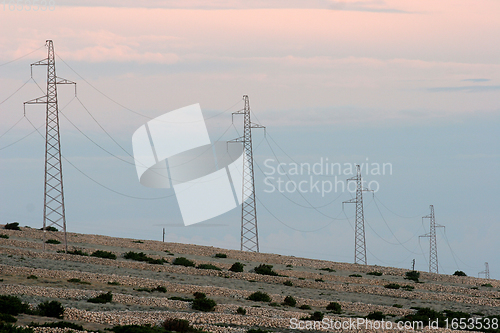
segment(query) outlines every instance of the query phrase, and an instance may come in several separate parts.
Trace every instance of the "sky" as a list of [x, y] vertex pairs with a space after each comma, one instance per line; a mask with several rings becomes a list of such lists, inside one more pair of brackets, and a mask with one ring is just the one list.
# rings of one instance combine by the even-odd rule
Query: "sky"
[[[437, 230], [439, 273], [450, 274], [459, 269], [475, 277], [488, 261], [492, 278], [500, 277], [499, 243], [495, 237], [500, 233], [498, 195], [500, 152], [498, 137], [500, 122], [500, 2], [496, 0], [390, 1], [273, 0], [259, 1], [166, 1], [56, 1], [46, 8], [0, 5], [0, 223], [19, 222], [21, 226], [42, 227], [43, 212], [44, 140], [32, 127], [37, 127], [43, 136], [44, 106], [23, 106], [23, 102], [44, 95], [46, 68], [29, 65], [46, 57], [45, 40], [54, 40], [57, 75], [77, 83], [77, 98], [73, 86], [58, 86], [67, 224], [67, 231], [161, 241], [163, 227], [167, 241], [240, 249], [240, 207], [194, 226], [185, 227], [173, 189], [144, 188], [138, 180], [132, 155], [132, 134], [150, 119], [188, 105], [200, 103], [212, 142], [230, 140], [242, 135], [242, 118], [230, 114], [243, 108], [242, 95], [249, 95], [253, 121], [266, 126], [266, 131], [254, 130], [253, 140], [260, 251], [343, 262], [354, 262], [354, 205], [346, 203], [354, 194], [340, 188], [352, 175], [348, 170], [358, 163], [365, 167], [362, 179], [374, 186], [374, 192], [363, 192], [368, 264], [409, 268], [414, 258], [417, 270], [428, 271], [429, 238], [418, 237], [429, 232], [429, 204], [435, 207]], [[316, 174], [293, 172], [293, 164], [343, 166], [328, 175], [325, 167]], [[318, 193], [313, 183], [339, 184], [337, 191]], [[287, 190], [303, 180], [308, 187], [303, 192]], [[388, 165], [385, 174], [376, 171], [377, 166]], [[275, 172], [281, 162], [286, 175]], [[278, 190], [279, 181], [290, 186]]]

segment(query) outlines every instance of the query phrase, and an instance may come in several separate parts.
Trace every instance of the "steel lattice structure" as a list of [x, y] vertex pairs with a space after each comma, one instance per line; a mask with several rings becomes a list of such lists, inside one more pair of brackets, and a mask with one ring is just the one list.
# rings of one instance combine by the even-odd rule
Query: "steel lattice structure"
[[31, 64], [31, 66], [47, 66], [47, 80], [46, 95], [26, 102], [23, 104], [46, 104], [45, 167], [44, 201], [43, 226], [43, 246], [45, 251], [46, 232], [50, 232], [51, 227], [57, 226], [62, 233], [54, 232], [53, 236], [62, 240], [67, 252], [66, 224], [62, 164], [61, 153], [59, 123], [59, 116], [57, 90], [57, 84], [77, 84], [68, 80], [62, 79], [56, 76], [55, 57], [53, 42], [52, 40], [47, 40], [46, 45], [48, 49], [48, 55], [46, 59]]
[[362, 191], [370, 191], [362, 187], [362, 180], [360, 167], [361, 166], [357, 165], [357, 175], [354, 177], [348, 179], [347, 181], [356, 181], [356, 198], [354, 198], [344, 202], [345, 203], [355, 203], [356, 205], [355, 235], [355, 243], [354, 264], [360, 264], [367, 265], [366, 248], [365, 228], [364, 221], [363, 198]]
[[244, 114], [244, 135], [232, 142], [242, 142], [245, 156], [243, 170], [242, 198], [248, 198], [242, 202], [241, 230], [241, 251], [259, 252], [258, 230], [257, 219], [254, 174], [252, 140], [252, 128], [265, 128], [265, 127], [251, 122], [251, 113], [248, 95], [243, 95], [244, 105], [244, 109], [232, 114]]
[[478, 273], [478, 277], [480, 277], [481, 274], [484, 274], [485, 278], [486, 279], [490, 279], [490, 275], [489, 266], [488, 262], [486, 262], [484, 263], [485, 267], [485, 270]]
[[427, 234], [419, 237], [429, 237], [430, 246], [429, 249], [429, 273], [439, 273], [438, 262], [437, 244], [436, 235], [436, 228], [441, 227], [445, 227], [436, 224], [435, 219], [434, 209], [433, 205], [430, 205], [430, 214], [426, 216], [422, 217], [422, 219], [426, 218], [430, 218], [430, 232]]

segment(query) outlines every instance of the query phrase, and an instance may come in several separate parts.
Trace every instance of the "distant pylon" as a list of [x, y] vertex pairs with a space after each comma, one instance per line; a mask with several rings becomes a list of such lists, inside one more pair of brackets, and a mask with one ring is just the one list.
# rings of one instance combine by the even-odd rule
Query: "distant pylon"
[[485, 278], [486, 279], [490, 279], [489, 265], [488, 262], [485, 262], [485, 270], [481, 272], [478, 273], [478, 277], [480, 277], [481, 274], [484, 274]]
[[243, 170], [242, 198], [247, 198], [242, 204], [241, 229], [241, 251], [259, 252], [258, 230], [257, 221], [254, 175], [253, 162], [252, 139], [252, 128], [265, 128], [265, 127], [251, 122], [251, 114], [248, 95], [243, 95], [244, 105], [244, 109], [233, 113], [234, 114], [244, 114], [244, 132], [243, 136], [231, 141], [236, 142], [242, 142], [244, 147], [244, 152], [245, 156]]
[[426, 218], [430, 218], [430, 232], [425, 235], [419, 237], [429, 237], [430, 241], [429, 254], [429, 273], [439, 273], [438, 264], [437, 244], [436, 237], [436, 228], [441, 227], [445, 227], [436, 224], [435, 220], [434, 209], [433, 205], [430, 205], [430, 214], [426, 216], [422, 217], [422, 219]]
[[26, 102], [23, 104], [46, 104], [45, 167], [44, 202], [43, 233], [43, 249], [45, 250], [46, 233], [56, 225], [62, 234], [55, 232], [52, 233], [54, 237], [62, 239], [66, 252], [67, 250], [66, 223], [64, 197], [63, 178], [61, 156], [59, 124], [59, 117], [57, 93], [57, 84], [75, 84], [77, 83], [56, 77], [55, 58], [55, 54], [52, 40], [47, 40], [46, 45], [48, 49], [48, 55], [46, 59], [31, 64], [31, 66], [37, 66], [42, 65], [47, 66], [47, 84], [46, 95]]
[[364, 223], [363, 199], [362, 192], [365, 191], [369, 191], [371, 190], [362, 187], [362, 180], [360, 167], [361, 166], [357, 165], [357, 176], [347, 179], [347, 181], [356, 181], [356, 197], [342, 203], [356, 203], [356, 209], [355, 232], [355, 246], [354, 263], [367, 265], [366, 248], [365, 228]]

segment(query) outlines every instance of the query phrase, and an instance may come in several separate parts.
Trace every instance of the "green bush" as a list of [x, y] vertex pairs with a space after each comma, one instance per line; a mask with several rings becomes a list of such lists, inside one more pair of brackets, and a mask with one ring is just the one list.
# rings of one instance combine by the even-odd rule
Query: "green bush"
[[40, 303], [37, 307], [37, 311], [36, 311], [39, 315], [47, 317], [51, 317], [61, 319], [63, 316], [64, 312], [64, 308], [60, 302], [56, 301], [45, 301], [47, 302]]
[[117, 256], [113, 253], [108, 251], [97, 250], [91, 254], [92, 257], [96, 257], [100, 258], [116, 260]]
[[307, 317], [304, 317], [300, 319], [303, 320], [307, 320], [318, 321], [322, 321], [324, 317], [324, 315], [323, 313], [319, 311], [315, 311], [314, 313]]
[[193, 295], [196, 298], [194, 299], [199, 299], [206, 298], [206, 294], [201, 292], [194, 292]]
[[195, 263], [192, 261], [184, 257], [178, 257], [171, 263], [174, 265], [179, 265], [187, 267], [195, 267]]
[[12, 223], [7, 223], [4, 227], [4, 229], [11, 230], [21, 230], [19, 226], [19, 223], [18, 222], [14, 222]]
[[374, 271], [373, 271], [371, 272], [366, 273], [366, 275], [381, 276], [384, 274], [382, 272]]
[[15, 326], [9, 323], [1, 323], [0, 321], [0, 332], [3, 333], [33, 333], [33, 329], [29, 328], [24, 328]]
[[300, 306], [299, 309], [306, 310], [311, 310], [311, 306], [306, 304], [304, 304]]
[[275, 276], [279, 276], [277, 275], [279, 274], [272, 270], [273, 266], [271, 265], [264, 264], [260, 264], [260, 265], [254, 268], [254, 272], [258, 274], [264, 275]]
[[453, 275], [456, 276], [467, 276], [465, 272], [461, 271], [455, 271]]
[[401, 286], [399, 284], [393, 283], [391, 283], [384, 286], [384, 287], [388, 289], [399, 289]]
[[135, 243], [142, 244], [144, 243], [144, 242], [140, 240], [135, 240], [131, 242]]
[[227, 258], [227, 255], [223, 253], [218, 253], [214, 255], [214, 257], [219, 258]]
[[73, 255], [88, 256], [89, 254], [85, 252], [81, 251], [83, 250], [75, 249], [77, 250], [71, 250], [66, 252], [62, 250], [56, 252], [61, 253], [65, 253]]
[[287, 306], [294, 307], [295, 307], [297, 302], [296, 301], [292, 296], [286, 296], [282, 304]]
[[218, 267], [212, 264], [200, 264], [196, 267], [199, 269], [209, 269], [214, 270], [221, 271], [221, 268]]
[[351, 277], [355, 277], [358, 278], [363, 276], [359, 274], [358, 274], [352, 274], [348, 276]]
[[324, 280], [320, 278], [314, 280], [317, 282], [324, 282]]
[[403, 308], [403, 305], [399, 304], [393, 304], [392, 306], [396, 308]]
[[54, 239], [49, 239], [45, 241], [45, 243], [50, 244], [60, 244], [62, 243], [58, 240]]
[[372, 312], [367, 315], [366, 318], [370, 320], [376, 320], [380, 321], [386, 318], [386, 314], [385, 316], [381, 311], [374, 311], [376, 312]]
[[81, 281], [80, 279], [76, 278], [73, 278], [66, 280], [71, 283], [80, 283]]
[[110, 285], [120, 285], [120, 283], [116, 281], [108, 281], [107, 284]]
[[270, 305], [268, 306], [276, 307], [280, 307], [280, 304], [276, 302], [272, 302], [268, 304]]
[[489, 288], [493, 287], [492, 284], [488, 283], [480, 285], [483, 287], [491, 287]]
[[212, 311], [214, 310], [216, 305], [217, 305], [215, 301], [209, 298], [204, 297], [202, 298], [195, 298], [192, 304], [192, 309], [207, 312]]
[[93, 303], [107, 303], [112, 301], [112, 294], [111, 292], [107, 292], [99, 295], [93, 298], [88, 299], [87, 301]]
[[293, 268], [293, 265], [289, 264], [287, 264], [286, 267], [289, 268]]
[[16, 316], [20, 313], [32, 314], [28, 304], [22, 302], [19, 297], [15, 296], [5, 295], [0, 295], [0, 313], [10, 314], [11, 315]]
[[173, 296], [168, 299], [173, 300], [175, 300], [187, 302], [191, 302], [195, 299], [190, 298], [186, 298], [177, 296]]
[[411, 322], [421, 321], [425, 323], [428, 323], [437, 319], [439, 323], [445, 324], [444, 323], [445, 316], [442, 313], [432, 309], [428, 308], [418, 308], [417, 312], [416, 313], [407, 315], [401, 318], [400, 321], [413, 321]]
[[326, 306], [326, 310], [333, 312], [335, 314], [340, 314], [341, 312], [341, 305], [339, 303], [335, 302], [331, 302]]
[[[58, 229], [52, 226], [47, 226], [49, 227], [45, 227], [46, 232], [47, 231], [54, 232], [58, 232]], [[38, 229], [41, 230], [43, 230], [43, 228]]]
[[271, 297], [266, 293], [264, 292], [258, 291], [253, 293], [246, 299], [259, 302], [269, 302], [271, 301]]
[[10, 323], [14, 323], [17, 322], [17, 317], [16, 319], [13, 315], [5, 313], [0, 313], [0, 322]]
[[246, 311], [247, 313], [246, 309], [245, 309], [242, 307], [238, 307], [237, 312], [236, 310], [237, 314], [244, 315], [246, 315]]
[[163, 286], [160, 286], [160, 285], [150, 290], [153, 292], [156, 292], [154, 291], [159, 292], [165, 293], [167, 292], [167, 288]]
[[414, 281], [415, 282], [419, 282], [420, 274], [420, 272], [416, 271], [409, 271], [405, 273], [405, 279]]
[[143, 262], [146, 262], [150, 264], [155, 264], [162, 265], [166, 262], [163, 258], [159, 259], [154, 259], [150, 257], [148, 257], [145, 253], [141, 252], [139, 253], [131, 251], [128, 252], [124, 254], [124, 258], [127, 259]]
[[172, 318], [173, 319], [168, 319], [163, 322], [161, 326], [167, 331], [172, 332], [179, 332], [183, 333], [194, 332], [198, 332], [200, 331], [196, 329], [191, 326], [188, 320]]
[[39, 278], [35, 275], [30, 275], [26, 278], [29, 279], [37, 279]]
[[7, 239], [11, 238], [7, 235], [5, 234], [4, 234], [0, 234], [0, 238]]
[[236, 272], [243, 272], [243, 270], [244, 264], [243, 264], [239, 262], [235, 262], [230, 268], [229, 271]]
[[408, 285], [404, 285], [406, 286], [402, 286], [401, 288], [407, 291], [412, 291], [416, 288], [414, 286]]
[[58, 321], [60, 322], [48, 322], [41, 324], [32, 322], [27, 326], [32, 327], [41, 327], [60, 328], [68, 328], [81, 331], [85, 331], [85, 330], [82, 325], [75, 324], [70, 322], [62, 321]]
[[116, 333], [166, 333], [164, 329], [160, 327], [145, 325], [147, 326], [133, 325], [125, 325], [121, 326], [115, 326], [110, 330]]
[[320, 268], [319, 270], [330, 272], [336, 272], [336, 270], [329, 268]]
[[292, 281], [288, 280], [282, 283], [286, 286], [293, 286], [293, 285]]

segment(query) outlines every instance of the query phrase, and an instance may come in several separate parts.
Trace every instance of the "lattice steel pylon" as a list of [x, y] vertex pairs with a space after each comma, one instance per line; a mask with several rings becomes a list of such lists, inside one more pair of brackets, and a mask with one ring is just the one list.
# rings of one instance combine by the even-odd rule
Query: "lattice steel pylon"
[[360, 165], [357, 165], [357, 172], [356, 176], [351, 178], [347, 179], [347, 181], [356, 181], [356, 198], [351, 199], [342, 203], [356, 203], [356, 209], [355, 232], [355, 243], [354, 264], [360, 264], [367, 265], [366, 248], [365, 228], [364, 223], [363, 197], [362, 192], [365, 191], [372, 191], [368, 189], [363, 188]]
[[233, 115], [238, 114], [244, 114], [244, 132], [243, 136], [231, 141], [236, 142], [242, 142], [245, 156], [243, 168], [242, 187], [242, 198], [248, 198], [242, 202], [241, 230], [241, 251], [259, 252], [258, 230], [257, 221], [254, 174], [253, 161], [252, 136], [252, 128], [265, 128], [265, 127], [251, 122], [251, 113], [248, 95], [243, 95], [244, 105], [244, 109], [233, 113]]
[[419, 237], [429, 237], [430, 241], [429, 254], [429, 273], [439, 273], [438, 262], [437, 246], [436, 235], [436, 228], [440, 227], [444, 227], [444, 226], [436, 224], [435, 220], [434, 209], [433, 205], [430, 205], [430, 214], [426, 216], [422, 217], [422, 219], [426, 218], [430, 218], [430, 232], [427, 234]]
[[481, 274], [484, 274], [485, 278], [486, 279], [490, 279], [490, 275], [489, 266], [488, 262], [486, 262], [484, 263], [485, 267], [485, 270], [478, 273], [478, 277], [480, 277]]
[[[65, 212], [63, 177], [61, 155], [59, 123], [59, 116], [57, 92], [57, 84], [75, 84], [75, 95], [76, 93], [76, 83], [56, 76], [55, 59], [55, 54], [52, 40], [47, 40], [46, 45], [48, 49], [48, 55], [46, 59], [31, 64], [31, 66], [38, 66], [42, 65], [47, 66], [47, 82], [46, 95], [26, 102], [23, 104], [46, 104], [45, 169], [43, 229], [43, 249], [45, 250], [46, 233], [50, 232], [53, 236], [62, 240], [66, 251], [67, 251], [66, 221]], [[52, 232], [51, 228], [59, 227], [60, 232]]]

